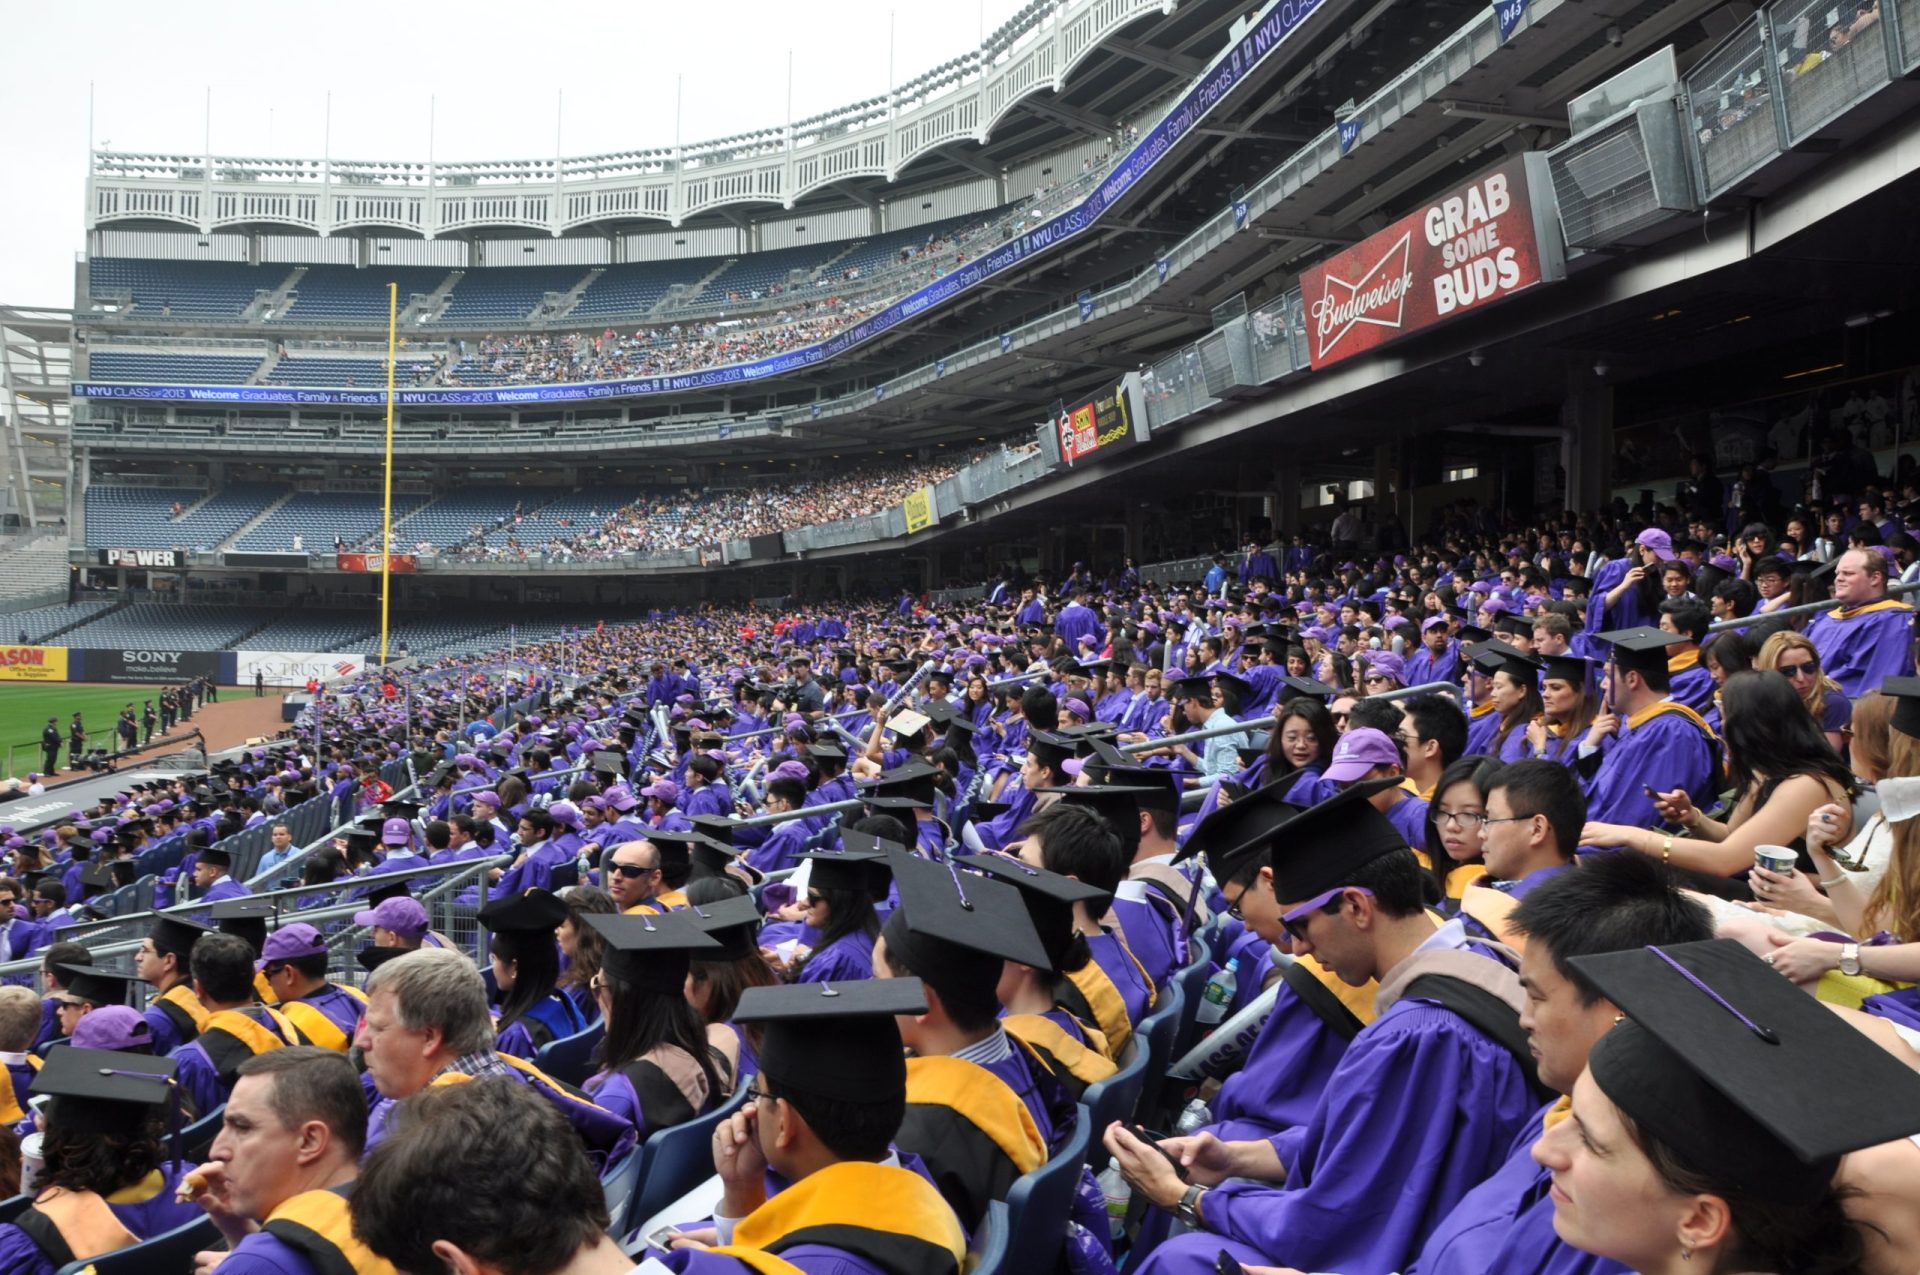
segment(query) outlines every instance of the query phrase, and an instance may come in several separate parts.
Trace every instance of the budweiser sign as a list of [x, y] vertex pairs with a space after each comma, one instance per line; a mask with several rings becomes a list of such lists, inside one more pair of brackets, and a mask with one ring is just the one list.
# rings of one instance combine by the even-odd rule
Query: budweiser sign
[[1303, 296], [1311, 327], [1310, 362], [1318, 370], [1543, 282], [1564, 278], [1564, 266], [1543, 155], [1516, 156], [1302, 275]]

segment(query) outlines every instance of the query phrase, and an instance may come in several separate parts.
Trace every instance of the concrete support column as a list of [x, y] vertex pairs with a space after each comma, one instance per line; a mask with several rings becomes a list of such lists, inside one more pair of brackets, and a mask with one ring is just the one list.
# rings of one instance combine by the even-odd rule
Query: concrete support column
[[1572, 511], [1599, 509], [1607, 503], [1612, 484], [1611, 467], [1614, 395], [1612, 387], [1581, 366], [1571, 366], [1568, 375], [1568, 390], [1561, 406], [1560, 422], [1562, 427], [1561, 462], [1566, 472], [1566, 507]]

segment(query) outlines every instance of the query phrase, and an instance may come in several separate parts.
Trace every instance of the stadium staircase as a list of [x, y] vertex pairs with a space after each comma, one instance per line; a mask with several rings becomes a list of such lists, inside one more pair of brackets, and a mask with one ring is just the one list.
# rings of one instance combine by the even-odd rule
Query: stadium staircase
[[67, 596], [70, 571], [64, 536], [52, 536], [5, 546], [0, 552], [0, 611], [10, 612], [63, 602]]
[[270, 291], [262, 291], [244, 310], [241, 317], [243, 321], [250, 322], [260, 321], [265, 314], [283, 315], [291, 303], [289, 299], [307, 272], [307, 266], [294, 267], [285, 279], [275, 288]]
[[185, 506], [179, 515], [169, 517], [168, 522], [172, 524], [179, 524], [185, 521], [212, 501], [219, 494], [216, 488], [209, 486], [207, 492], [198, 499]]
[[39, 640], [40, 644], [55, 644], [54, 639], [90, 623], [105, 618], [125, 609], [132, 604], [132, 599], [123, 597], [115, 601], [107, 608], [82, 615], [65, 625], [41, 636]]
[[288, 491], [269, 503], [216, 546], [217, 551], [225, 552], [236, 549], [240, 540], [255, 529], [272, 515], [294, 499], [296, 492]]
[[833, 270], [834, 266], [855, 252], [865, 244], [865, 239], [848, 242], [843, 249], [816, 267], [809, 279], [816, 282]]
[[549, 322], [562, 319], [574, 309], [586, 290], [605, 273], [605, 268], [597, 267], [591, 270], [568, 291], [541, 302], [529, 317], [532, 322]]
[[278, 365], [283, 357], [281, 348], [276, 344], [271, 347], [263, 361], [248, 378], [245, 384], [256, 385], [265, 383]]
[[684, 306], [700, 295], [707, 285], [738, 262], [738, 257], [723, 258], [709, 273], [689, 285], [673, 284], [656, 302], [647, 314], [661, 314]]
[[399, 315], [397, 322], [400, 328], [424, 325], [437, 319], [448, 307], [453, 290], [465, 276], [465, 271], [454, 270], [430, 293], [411, 297]]

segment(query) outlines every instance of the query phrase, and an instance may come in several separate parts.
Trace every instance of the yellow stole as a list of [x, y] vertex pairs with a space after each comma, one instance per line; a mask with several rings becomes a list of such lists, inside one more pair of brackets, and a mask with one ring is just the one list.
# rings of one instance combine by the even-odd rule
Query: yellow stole
[[210, 1013], [194, 993], [189, 983], [179, 983], [155, 999], [157, 1003], [171, 1006], [188, 1017], [193, 1024], [196, 1034], [205, 1028]]
[[[1043, 1051], [1083, 1086], [1110, 1078], [1118, 1071], [1117, 1066], [1104, 1050], [1077, 1039], [1050, 1018], [1035, 1014], [1018, 1014], [1005, 1017], [1000, 1025], [1012, 1036]], [[1095, 1028], [1086, 1028], [1090, 1040], [1098, 1040], [1101, 1046], [1107, 1043]]]
[[1461, 911], [1486, 927], [1496, 940], [1518, 952], [1525, 952], [1526, 938], [1512, 927], [1509, 917], [1519, 902], [1513, 895], [1491, 887], [1478, 884], [1478, 875], [1474, 884], [1467, 885], [1461, 897]]
[[1694, 725], [1701, 733], [1710, 739], [1717, 738], [1709, 725], [1693, 708], [1669, 699], [1662, 699], [1629, 716], [1626, 723], [1629, 729], [1636, 729], [1659, 716], [1673, 714], [1681, 715]]
[[281, 1203], [266, 1219], [262, 1229], [304, 1254], [316, 1258], [315, 1269], [331, 1272], [349, 1268], [356, 1275], [398, 1275], [395, 1267], [368, 1248], [354, 1233], [346, 1199], [335, 1191], [322, 1189], [302, 1192]]
[[841, 1162], [821, 1169], [780, 1192], [735, 1226], [733, 1243], [711, 1250], [735, 1259], [762, 1275], [797, 1275], [799, 1269], [767, 1250], [789, 1237], [816, 1230], [851, 1229], [897, 1237], [911, 1245], [929, 1246], [950, 1254], [955, 1275], [964, 1267], [968, 1240], [952, 1210], [928, 1181], [906, 1169], [863, 1162]]
[[1837, 621], [1845, 621], [1864, 615], [1895, 610], [1912, 610], [1907, 605], [1893, 598], [1887, 598], [1851, 608], [1840, 606], [1825, 614], [1830, 618]]
[[1047, 1160], [1047, 1147], [1024, 1101], [999, 1076], [974, 1063], [946, 1056], [908, 1058], [906, 1087], [908, 1104], [946, 1106], [963, 1114], [1005, 1154], [1021, 1174], [1032, 1172]]
[[1699, 664], [1701, 653], [1699, 649], [1695, 649], [1670, 657], [1668, 663], [1668, 670], [1670, 674], [1676, 674], [1694, 668]]

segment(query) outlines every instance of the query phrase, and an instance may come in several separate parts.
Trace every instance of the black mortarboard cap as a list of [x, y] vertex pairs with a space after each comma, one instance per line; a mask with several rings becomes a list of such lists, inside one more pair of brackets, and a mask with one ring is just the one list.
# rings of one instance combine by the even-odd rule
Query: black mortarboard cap
[[202, 935], [211, 931], [211, 927], [181, 917], [168, 914], [154, 913], [155, 922], [149, 936], [158, 952], [176, 954], [184, 959], [191, 951], [194, 944]]
[[763, 1033], [758, 1051], [760, 1069], [780, 1090], [793, 1090], [817, 1098], [867, 1104], [897, 1100], [905, 1094], [906, 1066], [896, 1016], [926, 1013], [928, 1005], [920, 978], [893, 978], [834, 983], [811, 983], [749, 988], [742, 994], [733, 1022], [760, 1025]]
[[369, 946], [361, 949], [356, 953], [356, 961], [365, 969], [371, 971], [390, 960], [403, 956], [416, 949], [386, 946]]
[[838, 761], [844, 763], [846, 759], [846, 750], [843, 744], [815, 743], [807, 746], [806, 751], [808, 755], [818, 761]]
[[1236, 673], [1220, 669], [1211, 675], [1213, 680], [1235, 690], [1238, 694], [1240, 704], [1244, 705], [1254, 694], [1254, 689], [1251, 683]]
[[63, 963], [57, 966], [68, 994], [99, 1006], [134, 1004], [132, 993], [134, 985], [142, 981], [135, 975], [106, 970], [95, 966]]
[[732, 819], [723, 816], [707, 815], [691, 816], [689, 820], [699, 832], [703, 833], [713, 841], [723, 846], [732, 847], [735, 823]]
[[856, 849], [849, 847], [837, 851], [825, 850], [809, 852], [797, 857], [812, 863], [808, 879], [811, 885], [824, 889], [868, 892], [872, 887], [876, 871], [888, 869], [885, 851]]
[[1890, 723], [1893, 728], [1908, 736], [1920, 739], [1920, 677], [1891, 677], [1884, 679], [1879, 689], [1884, 694], [1895, 698], [1895, 703]]
[[1004, 854], [970, 854], [955, 857], [956, 863], [986, 874], [1017, 889], [1031, 922], [1050, 960], [1047, 969], [1067, 974], [1062, 963], [1076, 935], [1072, 905], [1084, 901], [1095, 914], [1105, 913], [1112, 895], [1071, 877], [1032, 867]]
[[[972, 981], [985, 972], [987, 998], [991, 999], [999, 961], [1011, 960], [1039, 968], [1048, 968], [1049, 957], [1014, 888], [996, 880], [961, 875], [949, 865], [937, 864], [897, 849], [887, 856], [901, 900], [886, 929], [889, 948], [898, 927], [911, 933], [910, 951], [903, 954], [912, 969], [945, 997], [950, 972]], [[978, 987], [971, 987], [966, 999], [978, 1000]]]
[[720, 943], [701, 929], [686, 912], [678, 912], [655, 916], [583, 914], [583, 919], [607, 940], [602, 968], [617, 978], [663, 995], [682, 995], [690, 961], [695, 953], [719, 955]]
[[198, 853], [198, 861], [224, 868], [230, 868], [232, 864], [232, 853], [221, 845], [215, 845], [202, 850]]
[[1735, 941], [1718, 939], [1571, 958], [1573, 966], [1628, 1017], [1594, 1045], [1588, 1066], [1595, 1082], [1644, 1131], [1671, 1148], [1693, 1169], [1768, 1202], [1806, 1204], [1826, 1196], [1843, 1153], [1920, 1133], [1920, 1078], [1865, 1035], [1836, 1022], [1827, 1008]]
[[689, 850], [694, 867], [705, 874], [719, 876], [739, 862], [739, 854], [728, 843], [709, 837], [690, 843]]
[[934, 801], [936, 768], [921, 758], [911, 758], [902, 765], [881, 773], [875, 780], [861, 787], [860, 798], [868, 804], [881, 808], [902, 808], [931, 807]]
[[411, 820], [419, 814], [422, 808], [422, 803], [409, 799], [390, 799], [382, 803], [381, 812], [385, 818], [403, 818]]
[[1170, 702], [1186, 698], [1196, 698], [1211, 703], [1212, 679], [1209, 675], [1196, 673], [1162, 680], [1166, 697]]
[[1278, 681], [1279, 691], [1276, 702], [1284, 703], [1291, 699], [1304, 697], [1317, 699], [1324, 703], [1339, 694], [1338, 688], [1331, 686], [1314, 679], [1285, 674]]
[[1649, 626], [1604, 632], [1596, 635], [1598, 640], [1610, 644], [1610, 657], [1624, 669], [1637, 670], [1665, 669], [1669, 658], [1667, 648], [1687, 642], [1687, 638]]
[[1028, 750], [1037, 763], [1059, 774], [1064, 763], [1076, 755], [1077, 745], [1073, 738], [1050, 732], [1035, 731], [1029, 736]]
[[1492, 636], [1492, 631], [1473, 624], [1461, 624], [1455, 631], [1455, 637], [1464, 643], [1480, 643], [1488, 641]]
[[1127, 788], [1140, 808], [1178, 813], [1182, 795], [1178, 785], [1178, 778], [1173, 772], [1163, 769], [1130, 765], [1119, 766], [1098, 762], [1090, 765], [1097, 783]]
[[522, 893], [493, 899], [478, 911], [478, 920], [485, 928], [495, 932], [550, 933], [573, 915], [565, 902], [550, 892], [536, 887]]
[[144, 1117], [168, 1103], [179, 1063], [172, 1058], [132, 1054], [111, 1050], [83, 1049], [63, 1045], [50, 1051], [45, 1064], [32, 1080], [30, 1093], [54, 1098], [48, 1121], [70, 1131], [101, 1133], [137, 1128]]
[[971, 734], [979, 729], [968, 716], [947, 701], [930, 701], [920, 709], [931, 721], [943, 731], [959, 730]]
[[376, 886], [366, 891], [365, 900], [371, 906], [376, 906], [387, 899], [410, 897], [410, 892], [407, 880], [403, 878], [393, 880]]
[[1500, 641], [1490, 641], [1477, 647], [1471, 657], [1474, 664], [1483, 672], [1489, 675], [1500, 672], [1505, 672], [1522, 683], [1533, 682], [1542, 666], [1542, 661]]
[[1533, 622], [1525, 616], [1511, 612], [1505, 612], [1496, 617], [1495, 631], [1526, 637], [1530, 637], [1533, 629]]
[[758, 906], [750, 895], [741, 895], [710, 903], [694, 905], [685, 911], [671, 915], [690, 917], [698, 929], [719, 944], [717, 951], [700, 950], [691, 954], [694, 960], [733, 961], [757, 955], [757, 937], [763, 918]]
[[211, 905], [210, 914], [218, 931], [240, 936], [253, 947], [257, 956], [266, 942], [268, 920], [274, 913], [276, 907], [270, 901], [251, 898], [238, 898], [218, 901]]
[[1594, 662], [1583, 657], [1570, 654], [1543, 657], [1544, 668], [1543, 677], [1564, 681], [1576, 686], [1585, 687], [1591, 683]]
[[600, 750], [592, 753], [590, 760], [592, 770], [622, 776], [626, 775], [625, 754], [611, 750]]
[[663, 829], [650, 829], [643, 839], [656, 847], [663, 865], [670, 863], [676, 865], [692, 863], [693, 846], [700, 843], [715, 844], [705, 833], [697, 831], [679, 831]]
[[81, 873], [79, 879], [86, 886], [95, 890], [106, 891], [114, 889], [116, 885], [116, 879], [110, 863], [97, 861], [89, 864]]

